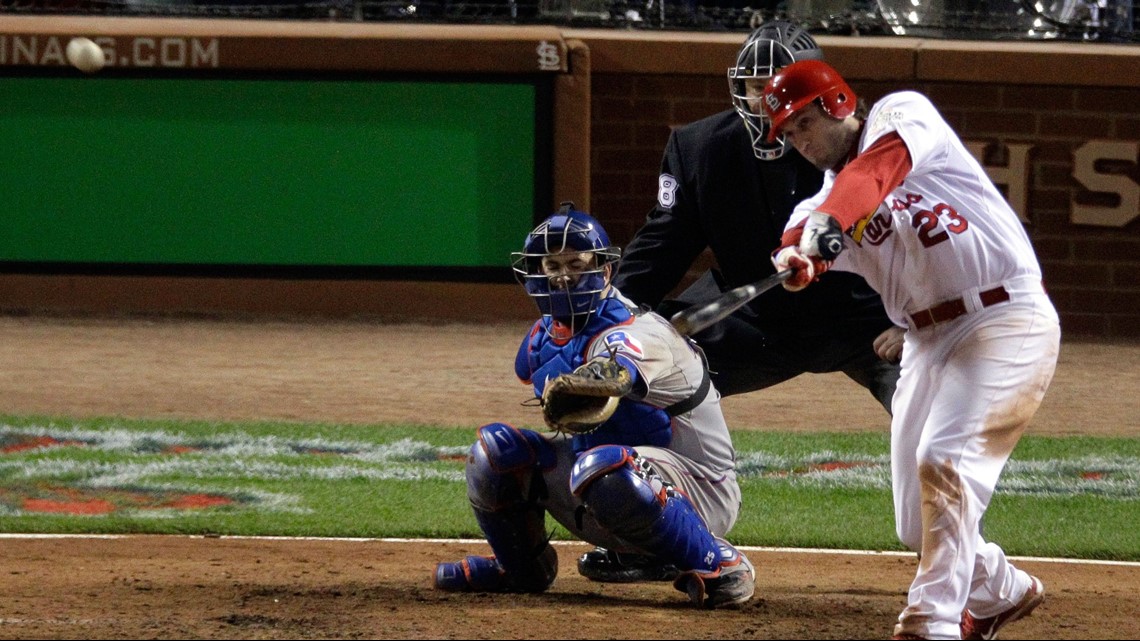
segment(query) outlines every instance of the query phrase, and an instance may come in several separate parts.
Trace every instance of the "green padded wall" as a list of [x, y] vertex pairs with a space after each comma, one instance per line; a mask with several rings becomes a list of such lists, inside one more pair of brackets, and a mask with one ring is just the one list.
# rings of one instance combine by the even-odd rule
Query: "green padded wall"
[[0, 261], [180, 265], [393, 266], [504, 266], [532, 225], [535, 204], [536, 88], [532, 83], [347, 80], [0, 77], [0, 172], [4, 177], [4, 226], [0, 238]]

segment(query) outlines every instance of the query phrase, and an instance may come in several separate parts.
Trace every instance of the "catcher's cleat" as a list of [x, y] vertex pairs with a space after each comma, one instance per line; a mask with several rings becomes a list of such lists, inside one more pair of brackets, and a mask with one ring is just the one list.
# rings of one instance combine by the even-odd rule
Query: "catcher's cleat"
[[578, 571], [585, 578], [599, 582], [619, 583], [665, 581], [673, 581], [680, 572], [676, 566], [664, 562], [653, 556], [630, 553], [622, 553], [598, 547], [580, 556], [577, 562]]
[[1044, 601], [1045, 593], [1043, 583], [1036, 577], [1031, 577], [1031, 584], [1024, 597], [1015, 605], [1009, 609], [995, 616], [977, 620], [968, 610], [963, 611], [961, 622], [961, 639], [986, 640], [996, 639], [999, 630], [1007, 624], [1028, 616], [1032, 611]]
[[483, 591], [490, 592], [501, 591], [505, 582], [503, 578], [504, 573], [494, 556], [468, 556], [458, 562], [442, 562], [437, 564], [434, 577], [434, 587], [439, 590], [450, 591]]
[[911, 633], [899, 633], [901, 634], [896, 634], [891, 637], [892, 641], [898, 640], [902, 641], [909, 640], [923, 640], [927, 638]]
[[702, 575], [694, 570], [680, 573], [674, 581], [674, 587], [688, 595], [691, 602], [698, 607], [711, 608], [721, 608], [739, 605], [751, 599], [755, 590], [755, 571], [750, 561], [733, 547], [721, 543], [721, 561], [720, 566], [715, 573]]
[[494, 556], [468, 556], [458, 562], [442, 562], [436, 565], [433, 581], [435, 589], [457, 592], [462, 591], [516, 593], [541, 593], [551, 585], [555, 577], [557, 560], [556, 553], [547, 543], [540, 557], [545, 561], [534, 576], [530, 576], [508, 573]]

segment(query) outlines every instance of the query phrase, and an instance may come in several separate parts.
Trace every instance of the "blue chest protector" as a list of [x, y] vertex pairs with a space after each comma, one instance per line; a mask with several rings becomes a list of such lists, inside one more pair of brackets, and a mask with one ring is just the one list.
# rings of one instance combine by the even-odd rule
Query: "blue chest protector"
[[[545, 317], [536, 323], [520, 347], [515, 363], [516, 373], [521, 380], [532, 382], [536, 396], [541, 398], [547, 380], [572, 371], [585, 363], [586, 351], [594, 337], [612, 327], [630, 322], [632, 318], [631, 311], [619, 300], [611, 297], [603, 299], [583, 330], [568, 338], [556, 338], [558, 333], [551, 318]], [[671, 416], [661, 408], [627, 397], [622, 399], [613, 415], [594, 432], [573, 437], [572, 448], [579, 453], [601, 444], [616, 444], [632, 446], [645, 445], [665, 447], [672, 441]], [[620, 355], [619, 359], [629, 370], [636, 384], [639, 375], [636, 369]]]

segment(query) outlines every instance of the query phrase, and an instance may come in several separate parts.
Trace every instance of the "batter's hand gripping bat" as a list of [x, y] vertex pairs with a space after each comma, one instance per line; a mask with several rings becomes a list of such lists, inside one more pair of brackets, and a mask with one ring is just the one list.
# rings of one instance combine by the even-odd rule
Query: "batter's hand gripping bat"
[[679, 333], [690, 336], [720, 321], [761, 294], [784, 282], [792, 275], [793, 270], [786, 269], [754, 283], [741, 286], [728, 291], [709, 303], [692, 306], [673, 315], [670, 322]]

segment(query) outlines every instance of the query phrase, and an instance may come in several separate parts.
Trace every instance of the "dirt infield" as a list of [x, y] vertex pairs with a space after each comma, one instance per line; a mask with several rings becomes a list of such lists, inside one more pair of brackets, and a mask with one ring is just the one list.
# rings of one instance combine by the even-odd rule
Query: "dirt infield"
[[[561, 575], [546, 595], [440, 594], [429, 587], [434, 563], [488, 550], [484, 544], [363, 541], [260, 540], [192, 537], [130, 537], [86, 539], [3, 539], [0, 638], [568, 638], [888, 638], [914, 570], [913, 556], [752, 551], [759, 573], [757, 598], [738, 611], [694, 611], [669, 584], [601, 585], [579, 578], [573, 564], [584, 545], [559, 546]], [[404, 422], [475, 427], [493, 419], [534, 426], [536, 409], [522, 406], [527, 389], [512, 380], [511, 362], [525, 325], [384, 325], [380, 324], [18, 318], [0, 317], [0, 413], [48, 415], [297, 420], [346, 423]], [[1064, 343], [1054, 384], [1031, 430], [1039, 434], [1140, 435], [1140, 344]], [[1092, 565], [1026, 560], [1018, 564], [1044, 579], [1049, 598], [1034, 616], [1011, 627], [1003, 638], [1135, 639], [1140, 608], [1140, 566]], [[842, 376], [813, 374], [762, 392], [724, 400], [734, 429], [827, 430], [885, 430], [887, 418], [869, 395]], [[824, 394], [830, 402], [803, 403]]]

